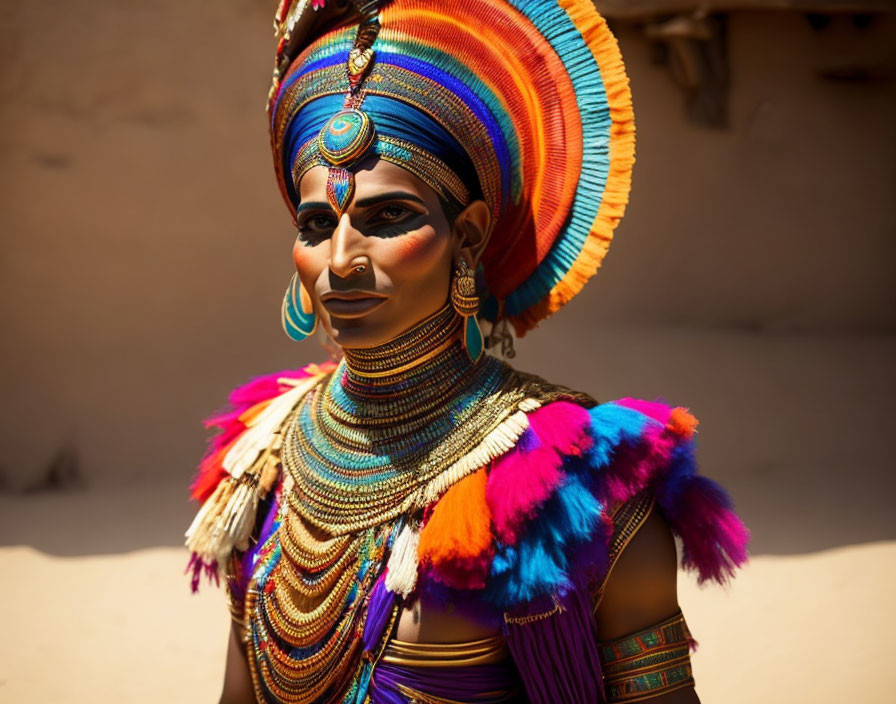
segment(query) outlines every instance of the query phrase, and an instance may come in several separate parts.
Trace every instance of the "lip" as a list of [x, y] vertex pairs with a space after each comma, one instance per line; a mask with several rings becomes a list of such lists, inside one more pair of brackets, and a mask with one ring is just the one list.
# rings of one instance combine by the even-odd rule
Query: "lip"
[[321, 298], [322, 302], [333, 299], [348, 300], [352, 300], [366, 298], [370, 298], [385, 299], [385, 296], [357, 289], [351, 289], [353, 290], [341, 291], [330, 291], [322, 295]]
[[387, 298], [362, 291], [347, 291], [345, 292], [332, 292], [325, 294], [321, 297], [321, 302], [330, 314], [339, 317], [347, 318], [360, 317], [370, 312], [386, 302]]

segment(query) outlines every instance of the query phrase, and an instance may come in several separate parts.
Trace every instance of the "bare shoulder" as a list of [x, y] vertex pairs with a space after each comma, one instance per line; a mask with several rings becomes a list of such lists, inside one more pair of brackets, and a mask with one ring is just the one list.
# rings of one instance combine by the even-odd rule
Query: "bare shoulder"
[[608, 578], [597, 613], [598, 634], [601, 641], [612, 640], [641, 630], [664, 620], [678, 610], [677, 593], [677, 558], [675, 542], [670, 528], [659, 510], [655, 506], [622, 552]]

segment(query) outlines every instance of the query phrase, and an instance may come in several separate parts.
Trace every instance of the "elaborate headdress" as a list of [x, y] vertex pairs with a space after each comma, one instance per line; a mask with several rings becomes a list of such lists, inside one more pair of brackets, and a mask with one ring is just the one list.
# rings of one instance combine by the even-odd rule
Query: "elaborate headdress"
[[271, 136], [278, 181], [287, 203], [295, 213], [298, 182], [307, 169], [319, 164], [329, 166], [328, 196], [337, 213], [349, 200], [353, 189], [352, 167], [371, 153], [406, 168], [433, 187], [449, 209], [462, 207], [475, 198], [483, 198], [492, 212], [492, 234], [479, 264], [481, 317], [493, 323], [506, 318], [520, 336], [568, 302], [598, 269], [627, 202], [634, 155], [634, 125], [629, 87], [616, 41], [590, 0], [460, 0], [440, 4], [429, 0], [282, 0], [274, 24], [280, 38], [269, 105]]

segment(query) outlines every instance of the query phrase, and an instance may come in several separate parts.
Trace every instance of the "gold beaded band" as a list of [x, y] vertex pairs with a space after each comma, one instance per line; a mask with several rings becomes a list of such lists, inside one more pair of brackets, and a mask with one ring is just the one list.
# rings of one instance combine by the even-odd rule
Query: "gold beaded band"
[[[343, 352], [350, 377], [362, 380], [363, 383], [375, 383], [370, 380], [380, 379], [405, 373], [423, 365], [438, 356], [444, 356], [451, 347], [459, 342], [462, 332], [461, 318], [455, 313], [450, 304], [446, 303], [443, 307], [404, 333], [376, 348], [345, 348]], [[356, 390], [356, 394], [362, 392], [363, 386]]]
[[379, 136], [375, 150], [379, 157], [405, 168], [432, 187], [443, 198], [450, 195], [458, 204], [467, 205], [470, 197], [469, 191], [459, 176], [443, 161], [409, 141], [393, 137]]
[[504, 620], [506, 624], [521, 626], [550, 618], [558, 614], [562, 613], [566, 610], [559, 602], [556, 597], [552, 597], [553, 603], [553, 607], [547, 611], [529, 614], [521, 616], [511, 616], [508, 612], [504, 612]]
[[599, 653], [602, 666], [606, 699], [608, 703], [642, 701], [694, 684], [689, 654], [690, 635], [681, 611], [659, 624], [634, 634], [600, 645]]
[[[465, 704], [457, 700], [444, 698], [430, 694], [408, 686], [400, 682], [396, 684], [399, 695], [400, 693], [409, 704]], [[521, 701], [521, 693], [519, 688], [511, 688], [491, 691], [487, 693], [490, 701], [495, 702], [517, 702]], [[363, 704], [370, 704], [369, 696]]]
[[[429, 185], [443, 199], [452, 199], [462, 206], [468, 205], [470, 198], [470, 192], [458, 175], [444, 162], [428, 152], [407, 140], [379, 135], [373, 148], [373, 152], [382, 159], [403, 167]], [[313, 167], [319, 165], [328, 166], [322, 159], [316, 137], [305, 143], [298, 151], [292, 170], [292, 181], [297, 190], [302, 176]]]
[[391, 639], [386, 646], [381, 659], [385, 663], [389, 663], [405, 667], [428, 668], [446, 668], [500, 663], [510, 657], [503, 635], [499, 634], [494, 636], [473, 641], [454, 643], [417, 643]]

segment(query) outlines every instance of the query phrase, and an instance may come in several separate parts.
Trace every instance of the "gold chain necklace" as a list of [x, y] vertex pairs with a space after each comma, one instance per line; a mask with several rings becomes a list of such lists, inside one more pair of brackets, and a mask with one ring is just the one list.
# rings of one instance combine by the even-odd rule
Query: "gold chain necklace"
[[347, 350], [344, 361], [305, 395], [285, 424], [281, 458], [285, 474], [278, 526], [262, 550], [247, 592], [246, 613], [252, 633], [251, 671], [257, 694], [291, 702], [338, 701], [354, 686], [363, 660], [360, 645], [371, 588], [383, 571], [398, 529], [458, 480], [511, 448], [527, 426], [526, 413], [553, 399], [589, 400], [584, 396], [515, 370], [486, 354], [472, 365], [461, 345], [459, 319], [449, 305], [387, 345], [367, 350]]
[[285, 470], [294, 480], [294, 508], [313, 526], [335, 537], [376, 526], [423, 507], [426, 502], [423, 490], [438, 475], [453, 465], [535, 393], [535, 385], [501, 361], [486, 355], [471, 365], [460, 343], [460, 317], [448, 306], [387, 346], [373, 350], [352, 350], [330, 377], [311, 390], [296, 409], [286, 432], [281, 456]]

